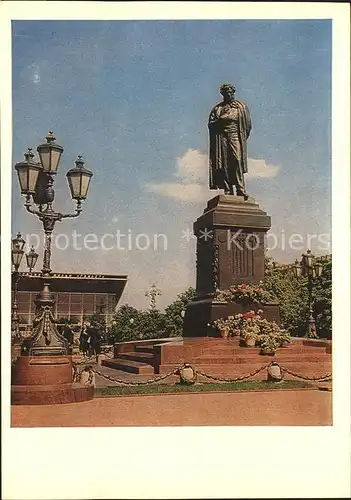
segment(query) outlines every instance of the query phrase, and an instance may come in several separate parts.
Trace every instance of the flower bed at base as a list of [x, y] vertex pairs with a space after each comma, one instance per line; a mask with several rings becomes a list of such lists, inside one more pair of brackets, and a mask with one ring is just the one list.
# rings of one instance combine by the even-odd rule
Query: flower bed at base
[[132, 395], [159, 394], [199, 392], [230, 392], [274, 390], [281, 389], [309, 389], [316, 388], [311, 384], [304, 381], [284, 381], [280, 382], [258, 381], [244, 381], [246, 382], [220, 383], [198, 383], [193, 385], [171, 384], [162, 384], [143, 386], [133, 386], [129, 387], [119, 386], [99, 388], [95, 390], [95, 397], [100, 397], [118, 395]]
[[267, 303], [278, 300], [277, 299], [276, 295], [266, 288], [263, 282], [261, 280], [258, 285], [252, 284], [248, 284], [244, 283], [230, 286], [228, 290], [221, 290], [217, 289], [215, 295], [215, 301], [221, 301], [226, 302]]
[[281, 347], [286, 343], [290, 343], [290, 334], [284, 329], [279, 327], [277, 323], [269, 321], [261, 316], [263, 311], [260, 309], [256, 312], [253, 310], [243, 314], [238, 314], [224, 318], [219, 318], [212, 323], [218, 330], [224, 338], [239, 337], [244, 344], [250, 346], [256, 346], [261, 347], [263, 352], [274, 353], [277, 347]]

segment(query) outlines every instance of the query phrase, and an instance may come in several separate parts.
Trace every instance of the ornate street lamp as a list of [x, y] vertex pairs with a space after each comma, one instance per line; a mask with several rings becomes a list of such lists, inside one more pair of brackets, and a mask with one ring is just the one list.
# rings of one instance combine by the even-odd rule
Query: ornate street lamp
[[298, 260], [296, 259], [294, 264], [292, 266], [294, 273], [295, 277], [297, 277], [298, 278], [302, 276], [302, 267]]
[[[93, 173], [85, 168], [80, 156], [76, 162], [76, 168], [70, 170], [67, 175], [72, 198], [77, 202], [74, 213], [64, 214], [54, 210], [53, 205], [55, 194], [53, 187], [55, 176], [57, 172], [62, 154], [64, 150], [56, 141], [54, 134], [50, 131], [46, 138], [46, 143], [37, 146], [40, 162], [34, 161], [34, 155], [30, 148], [25, 155], [25, 161], [15, 164], [18, 175], [21, 191], [26, 197], [24, 206], [28, 212], [35, 215], [42, 222], [45, 235], [43, 265], [41, 273], [43, 280], [43, 288], [36, 300], [37, 310], [37, 315], [33, 322], [33, 328], [32, 335], [22, 343], [22, 355], [67, 355], [69, 351], [68, 341], [58, 332], [53, 315], [54, 300], [50, 288], [50, 279], [52, 274], [51, 265], [51, 238], [56, 222], [61, 221], [66, 218], [78, 217], [82, 211], [81, 202], [86, 199], [91, 178]], [[27, 257], [27, 262], [30, 269], [34, 268], [33, 263], [38, 259], [33, 247]]]
[[77, 159], [75, 162], [76, 167], [68, 171], [66, 175], [69, 185], [72, 199], [78, 200], [78, 201], [86, 199], [90, 183], [91, 178], [94, 174], [92, 172], [84, 167], [84, 162], [81, 155], [78, 155]]
[[32, 272], [32, 270], [35, 266], [38, 258], [39, 257], [38, 253], [35, 252], [34, 246], [32, 246], [30, 251], [26, 254], [27, 267], [28, 267], [30, 272]]
[[23, 257], [24, 253], [25, 240], [22, 237], [20, 232], [18, 232], [16, 238], [12, 239], [12, 263], [16, 271], [18, 271], [20, 265]]
[[61, 156], [63, 152], [63, 148], [55, 142], [56, 140], [51, 130], [46, 137], [46, 143], [39, 145], [37, 149], [42, 167], [45, 173], [56, 174], [57, 172]]
[[307, 250], [306, 254], [302, 254], [302, 257], [300, 263], [296, 260], [292, 267], [295, 276], [300, 277], [302, 276], [308, 279], [307, 284], [309, 295], [309, 315], [308, 330], [306, 336], [310, 338], [318, 338], [316, 329], [316, 325], [313, 313], [313, 300], [312, 296], [313, 284], [313, 278], [320, 277], [323, 271], [323, 264], [315, 259], [317, 258], [312, 254], [311, 250]]
[[[20, 333], [18, 311], [18, 285], [20, 278], [19, 268], [23, 258], [25, 242], [20, 233], [18, 231], [16, 238], [12, 238], [12, 247], [11, 251], [13, 268], [14, 268], [12, 275], [13, 289], [12, 314], [12, 338], [13, 344], [19, 344], [23, 341]], [[31, 272], [35, 266], [38, 256], [32, 245], [31, 251], [26, 254], [26, 258], [27, 264]]]
[[21, 190], [21, 194], [28, 195], [34, 195], [39, 175], [43, 169], [41, 165], [33, 160], [34, 156], [32, 148], [28, 148], [27, 152], [24, 153], [25, 161], [20, 162], [15, 165]]

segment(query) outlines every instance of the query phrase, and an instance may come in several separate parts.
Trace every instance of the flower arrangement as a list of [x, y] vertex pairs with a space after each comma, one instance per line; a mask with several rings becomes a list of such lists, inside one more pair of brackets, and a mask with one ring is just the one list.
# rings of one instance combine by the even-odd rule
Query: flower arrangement
[[248, 346], [260, 346], [263, 352], [274, 353], [277, 348], [282, 346], [290, 341], [290, 336], [286, 330], [280, 327], [277, 323], [269, 321], [262, 317], [263, 312], [260, 308], [257, 312], [253, 310], [243, 314], [238, 314], [234, 316], [230, 316], [226, 319], [220, 318], [214, 321], [213, 324], [219, 331], [225, 331], [225, 338], [235, 336], [240, 338], [243, 343]]
[[274, 336], [266, 335], [261, 335], [259, 339], [258, 340], [258, 344], [261, 348], [261, 353], [264, 354], [274, 354], [278, 345], [277, 340]]
[[261, 280], [258, 285], [252, 284], [246, 284], [244, 283], [236, 285], [231, 285], [228, 290], [216, 290], [215, 297], [215, 301], [232, 302], [242, 302], [265, 303], [270, 302], [276, 300], [276, 296], [264, 286], [264, 284]]

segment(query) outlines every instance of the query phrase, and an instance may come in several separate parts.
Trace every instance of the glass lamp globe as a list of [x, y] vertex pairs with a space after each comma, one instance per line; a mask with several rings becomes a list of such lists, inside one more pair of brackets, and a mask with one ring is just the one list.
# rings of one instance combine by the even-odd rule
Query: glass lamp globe
[[85, 200], [87, 196], [90, 183], [93, 173], [89, 170], [84, 167], [84, 162], [80, 154], [75, 162], [76, 167], [68, 171], [66, 175], [67, 177], [72, 199], [79, 200]]
[[17, 172], [21, 193], [27, 195], [31, 195], [35, 194], [38, 177], [42, 170], [42, 166], [33, 160], [34, 156], [31, 148], [28, 148], [28, 151], [24, 154], [25, 160], [21, 162], [15, 164], [15, 168]]
[[46, 143], [42, 144], [37, 147], [43, 171], [47, 173], [56, 174], [57, 172], [61, 156], [63, 152], [63, 147], [56, 143], [56, 139], [54, 136], [53, 132], [49, 131], [46, 139]]

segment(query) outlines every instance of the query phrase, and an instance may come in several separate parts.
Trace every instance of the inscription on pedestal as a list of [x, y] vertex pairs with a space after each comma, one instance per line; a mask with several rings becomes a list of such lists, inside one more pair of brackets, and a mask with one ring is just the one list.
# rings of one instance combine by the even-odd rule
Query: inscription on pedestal
[[254, 257], [255, 239], [252, 235], [248, 234], [241, 234], [236, 238], [235, 243], [231, 243], [232, 251], [232, 271], [233, 275], [246, 276], [254, 276]]
[[[270, 218], [252, 199], [246, 202], [235, 196], [219, 196], [209, 201], [204, 213], [194, 224], [194, 231], [197, 237], [197, 293], [212, 293], [217, 289], [226, 290], [230, 285], [241, 282], [249, 282], [256, 283], [264, 279], [264, 235], [270, 226]], [[211, 235], [206, 239], [204, 235]]]

